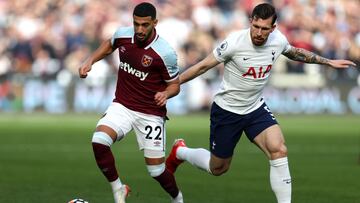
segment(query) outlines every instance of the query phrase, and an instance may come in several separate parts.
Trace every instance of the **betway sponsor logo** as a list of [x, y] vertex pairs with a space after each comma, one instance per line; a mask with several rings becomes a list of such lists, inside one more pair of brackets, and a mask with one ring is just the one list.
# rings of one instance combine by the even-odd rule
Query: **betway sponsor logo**
[[146, 73], [138, 70], [132, 67], [128, 64], [124, 62], [120, 62], [119, 68], [128, 73], [137, 77], [142, 81], [144, 81], [148, 75], [150, 73]]

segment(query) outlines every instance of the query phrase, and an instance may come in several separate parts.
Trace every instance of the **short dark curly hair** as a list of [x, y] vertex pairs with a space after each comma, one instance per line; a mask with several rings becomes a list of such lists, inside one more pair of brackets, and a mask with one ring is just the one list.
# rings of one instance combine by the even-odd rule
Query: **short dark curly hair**
[[143, 17], [151, 16], [152, 21], [153, 20], [156, 19], [156, 9], [152, 4], [147, 2], [145, 2], [138, 4], [134, 9], [133, 14], [134, 16]]

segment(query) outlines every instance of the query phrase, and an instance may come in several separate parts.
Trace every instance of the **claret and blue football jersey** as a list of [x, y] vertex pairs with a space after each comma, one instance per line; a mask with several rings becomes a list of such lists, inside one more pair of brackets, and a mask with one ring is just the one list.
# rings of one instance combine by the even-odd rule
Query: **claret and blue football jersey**
[[177, 57], [176, 53], [170, 45], [165, 40], [155, 33], [154, 38], [149, 40], [148, 44], [141, 46], [135, 43], [134, 32], [134, 27], [122, 27], [115, 32], [112, 38], [111, 42], [114, 49], [118, 49], [120, 61], [118, 73], [118, 78], [114, 101], [122, 104], [132, 110], [143, 113], [161, 116], [166, 116], [166, 106], [158, 107], [154, 101], [154, 96], [157, 92], [166, 90], [167, 84], [165, 84], [175, 79], [179, 76], [179, 68], [177, 64]]

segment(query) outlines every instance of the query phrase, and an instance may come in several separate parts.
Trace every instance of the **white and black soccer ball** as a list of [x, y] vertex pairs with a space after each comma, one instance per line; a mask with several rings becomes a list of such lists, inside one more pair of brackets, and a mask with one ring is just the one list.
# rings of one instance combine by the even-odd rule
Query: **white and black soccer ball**
[[70, 200], [68, 203], [89, 203], [89, 202], [82, 199], [77, 198], [77, 199]]

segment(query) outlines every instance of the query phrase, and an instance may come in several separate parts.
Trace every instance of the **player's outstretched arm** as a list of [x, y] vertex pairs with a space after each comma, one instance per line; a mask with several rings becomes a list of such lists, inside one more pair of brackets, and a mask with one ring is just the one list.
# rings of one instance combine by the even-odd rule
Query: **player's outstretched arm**
[[109, 40], [104, 41], [91, 55], [90, 57], [86, 59], [84, 63], [82, 64], [78, 70], [80, 78], [86, 78], [89, 71], [91, 71], [91, 66], [96, 62], [102, 59], [106, 56], [112, 53], [114, 50], [112, 47], [110, 38]]
[[184, 72], [180, 75], [180, 84], [186, 83], [187, 81], [191, 80], [200, 75], [204, 73], [208, 70], [214, 67], [220, 63], [220, 62], [217, 61], [213, 54], [214, 53], [211, 53], [204, 59], [198, 63], [194, 65], [189, 68]]
[[340, 59], [338, 60], [331, 60], [304, 49], [301, 48], [291, 47], [291, 49], [287, 52], [283, 54], [290, 59], [297, 61], [308, 63], [312, 63], [328, 65], [334, 68], [348, 68], [352, 66], [355, 67], [356, 65], [355, 63], [349, 60]]

